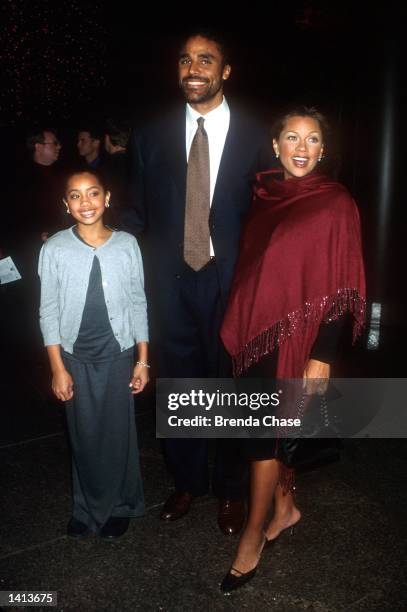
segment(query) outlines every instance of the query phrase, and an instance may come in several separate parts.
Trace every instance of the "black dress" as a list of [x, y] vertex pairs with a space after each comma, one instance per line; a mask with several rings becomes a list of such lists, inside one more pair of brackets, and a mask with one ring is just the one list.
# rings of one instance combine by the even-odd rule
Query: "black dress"
[[[241, 452], [249, 461], [266, 460], [276, 458], [286, 466], [293, 467], [293, 457], [298, 448], [299, 440], [295, 438], [246, 438], [241, 440]], [[310, 355], [311, 358], [330, 364], [334, 361], [344, 325], [344, 317], [327, 324], [322, 324]], [[256, 392], [270, 394], [276, 392], [276, 380], [278, 349], [265, 356], [257, 363], [253, 364], [241, 377], [258, 379], [256, 386]], [[309, 460], [311, 460], [311, 447]]]

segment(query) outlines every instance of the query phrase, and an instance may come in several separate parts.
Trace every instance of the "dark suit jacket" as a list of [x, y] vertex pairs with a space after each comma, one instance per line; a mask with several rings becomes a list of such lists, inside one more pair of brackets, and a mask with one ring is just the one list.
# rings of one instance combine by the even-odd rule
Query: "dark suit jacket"
[[[185, 136], [185, 106], [134, 133], [129, 146], [130, 160], [135, 170], [134, 183], [134, 194], [131, 209], [124, 214], [124, 226], [138, 236], [144, 231], [145, 236], [143, 253], [147, 284], [151, 286], [153, 298], [158, 309], [167, 308], [171, 287], [180, 277], [185, 269], [183, 258], [183, 243], [187, 166]], [[251, 202], [251, 189], [256, 172], [272, 166], [272, 154], [270, 138], [265, 129], [252, 119], [232, 108], [229, 128], [220, 164], [210, 212], [210, 231], [216, 257], [216, 262], [223, 301], [225, 306], [232, 279], [238, 250], [242, 221]]]

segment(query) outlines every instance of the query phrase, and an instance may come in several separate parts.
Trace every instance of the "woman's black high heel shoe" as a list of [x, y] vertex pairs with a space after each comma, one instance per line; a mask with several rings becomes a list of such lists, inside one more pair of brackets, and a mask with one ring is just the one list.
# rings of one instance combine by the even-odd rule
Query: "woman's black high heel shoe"
[[282, 530], [278, 535], [278, 536], [272, 539], [267, 539], [267, 537], [266, 536], [266, 541], [264, 545], [264, 549], [271, 549], [280, 538], [286, 531], [291, 538], [293, 536], [295, 532], [295, 528], [297, 523], [294, 524], [287, 528]]
[[[257, 569], [257, 564], [253, 569], [247, 572], [243, 573], [233, 567], [229, 571], [224, 578], [220, 586], [220, 590], [224, 593], [227, 594], [239, 588], [245, 584], [249, 581], [255, 576]], [[232, 570], [238, 573], [238, 575], [231, 574]]]
[[[242, 572], [236, 568], [232, 566], [231, 568], [224, 578], [220, 586], [220, 590], [225, 594], [228, 594], [233, 591], [239, 588], [251, 580], [255, 576], [260, 558], [255, 567], [247, 572]], [[267, 543], [267, 539], [263, 533], [264, 537], [263, 544], [260, 554], [260, 556]], [[233, 574], [232, 570], [236, 572], [238, 575]]]

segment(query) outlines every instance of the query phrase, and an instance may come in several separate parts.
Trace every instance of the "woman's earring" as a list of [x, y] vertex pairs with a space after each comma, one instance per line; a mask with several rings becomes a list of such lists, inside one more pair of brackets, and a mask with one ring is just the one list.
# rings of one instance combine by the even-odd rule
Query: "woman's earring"
[[277, 160], [279, 157], [279, 152], [277, 151], [275, 151], [275, 156]]
[[105, 204], [105, 207], [108, 208], [109, 208], [110, 205], [108, 199]]

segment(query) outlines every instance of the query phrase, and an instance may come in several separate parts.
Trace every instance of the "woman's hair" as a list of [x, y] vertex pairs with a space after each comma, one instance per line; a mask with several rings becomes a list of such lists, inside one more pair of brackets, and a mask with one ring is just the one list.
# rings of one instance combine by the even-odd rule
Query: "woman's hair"
[[293, 117], [308, 117], [315, 120], [319, 123], [324, 144], [327, 140], [330, 133], [330, 129], [327, 121], [324, 115], [314, 107], [300, 106], [290, 109], [290, 110], [279, 117], [274, 123], [271, 130], [272, 138], [278, 139], [288, 120]]

